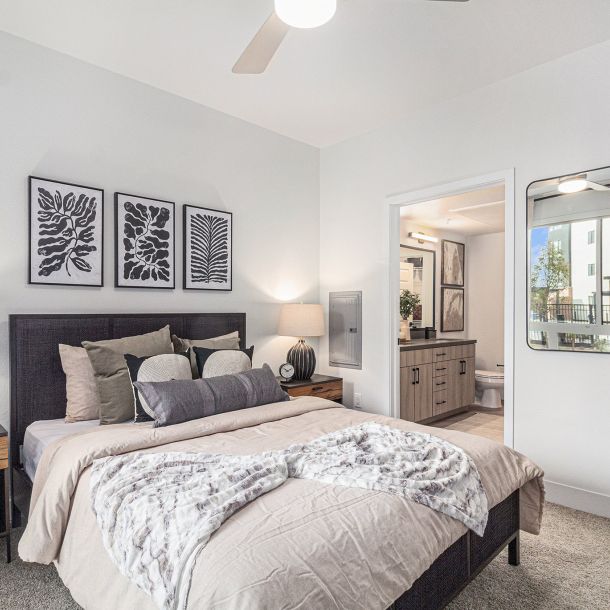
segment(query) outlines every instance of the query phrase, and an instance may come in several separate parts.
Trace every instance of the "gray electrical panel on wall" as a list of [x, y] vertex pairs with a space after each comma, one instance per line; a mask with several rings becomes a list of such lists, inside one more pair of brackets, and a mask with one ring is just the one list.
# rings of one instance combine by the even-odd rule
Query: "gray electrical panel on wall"
[[362, 291], [347, 291], [345, 292], [329, 292], [329, 365], [337, 367], [362, 369]]

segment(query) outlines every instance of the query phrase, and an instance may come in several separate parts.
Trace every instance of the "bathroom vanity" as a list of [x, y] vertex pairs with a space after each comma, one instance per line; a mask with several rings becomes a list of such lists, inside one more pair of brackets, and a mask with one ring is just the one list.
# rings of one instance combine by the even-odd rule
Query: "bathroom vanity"
[[400, 346], [400, 418], [416, 422], [429, 422], [463, 410], [475, 402], [475, 350], [476, 340], [419, 339]]

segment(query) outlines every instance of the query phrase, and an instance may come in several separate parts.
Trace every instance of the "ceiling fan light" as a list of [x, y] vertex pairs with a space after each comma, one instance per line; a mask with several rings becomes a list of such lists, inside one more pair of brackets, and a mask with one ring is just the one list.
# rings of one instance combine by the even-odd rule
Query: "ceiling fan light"
[[561, 179], [559, 183], [558, 188], [559, 192], [566, 194], [570, 194], [579, 192], [584, 190], [588, 187], [588, 183], [585, 175], [579, 175]]
[[306, 29], [318, 27], [330, 21], [336, 12], [337, 0], [275, 0], [275, 11], [278, 17], [287, 24], [293, 27]]

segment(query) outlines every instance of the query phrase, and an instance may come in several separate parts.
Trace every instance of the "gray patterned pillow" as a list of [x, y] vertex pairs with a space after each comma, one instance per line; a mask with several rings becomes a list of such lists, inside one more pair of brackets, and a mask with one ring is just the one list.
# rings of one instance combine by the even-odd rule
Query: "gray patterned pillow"
[[282, 390], [269, 366], [265, 363], [261, 369], [253, 369], [233, 375], [226, 375], [207, 379], [187, 380], [175, 380], [163, 382], [135, 382], [134, 385], [145, 400], [154, 418], [154, 427], [168, 426], [212, 415], [278, 402], [289, 401], [289, 395]]

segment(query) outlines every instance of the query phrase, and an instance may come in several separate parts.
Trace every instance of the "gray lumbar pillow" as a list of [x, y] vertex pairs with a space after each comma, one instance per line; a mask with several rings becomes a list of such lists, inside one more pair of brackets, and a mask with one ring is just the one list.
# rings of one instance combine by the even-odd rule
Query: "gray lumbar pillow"
[[253, 369], [233, 375], [226, 375], [207, 379], [187, 380], [177, 380], [162, 382], [135, 382], [134, 385], [145, 400], [154, 418], [154, 427], [167, 426], [222, 413], [278, 402], [289, 401], [289, 395], [282, 390], [269, 366], [265, 363], [261, 369]]
[[118, 423], [134, 418], [134, 395], [130, 377], [124, 354], [131, 354], [141, 357], [173, 353], [169, 325], [157, 331], [145, 334], [117, 339], [92, 342], [85, 341], [81, 344], [86, 350], [93, 369], [100, 400], [100, 424], [106, 424]]

